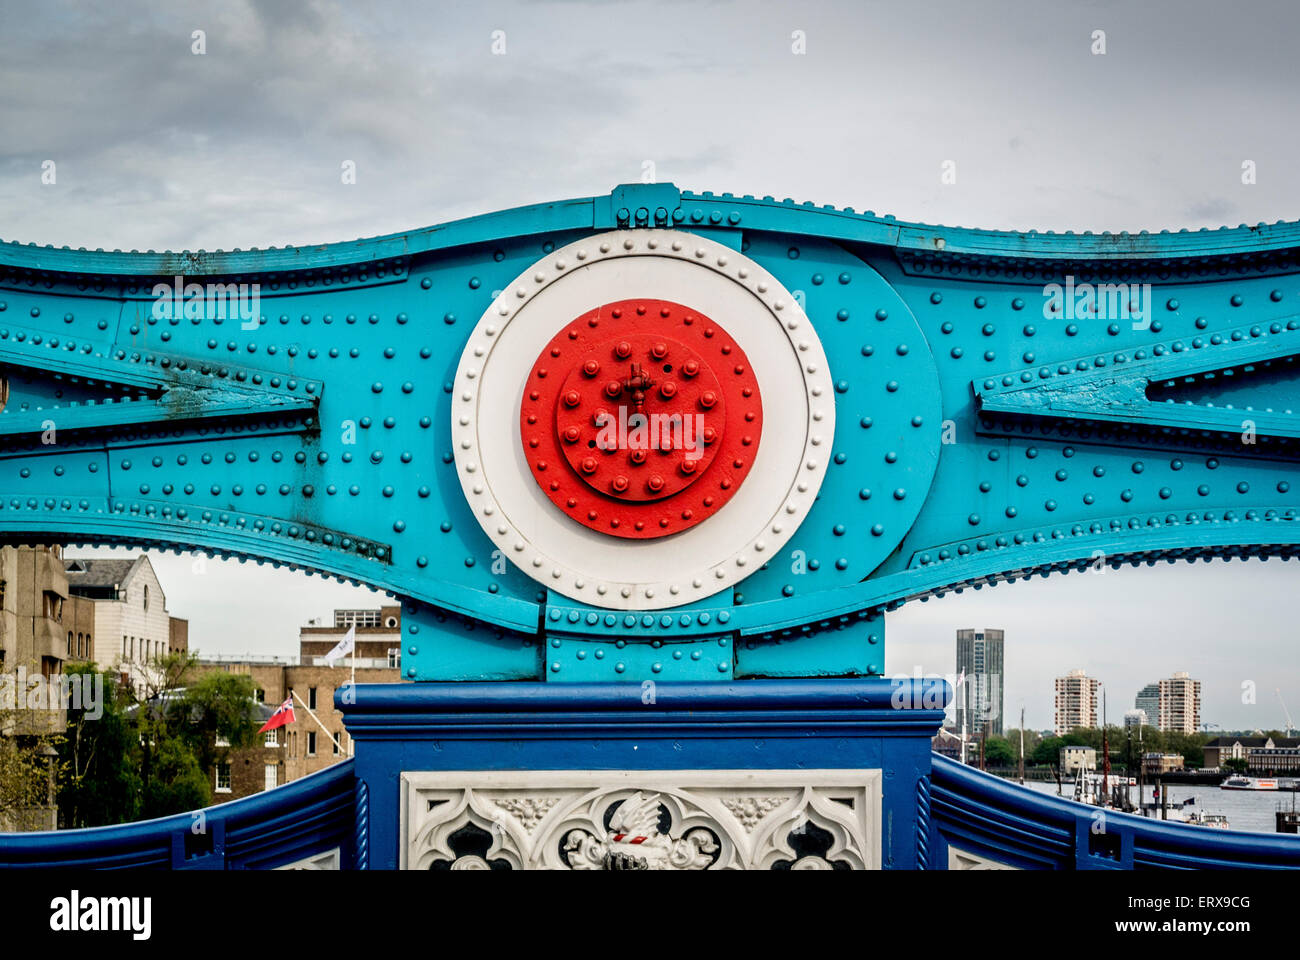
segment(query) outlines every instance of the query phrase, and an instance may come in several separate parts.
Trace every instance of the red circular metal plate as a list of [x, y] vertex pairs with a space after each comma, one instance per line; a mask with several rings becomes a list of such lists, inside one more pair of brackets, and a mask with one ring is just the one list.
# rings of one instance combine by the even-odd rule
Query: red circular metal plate
[[552, 502], [579, 523], [603, 533], [626, 538], [655, 538], [683, 531], [718, 511], [737, 490], [753, 464], [762, 432], [762, 404], [758, 384], [743, 350], [715, 320], [679, 304], [660, 300], [626, 300], [600, 306], [573, 320], [546, 345], [529, 374], [520, 413], [522, 443], [533, 476]]

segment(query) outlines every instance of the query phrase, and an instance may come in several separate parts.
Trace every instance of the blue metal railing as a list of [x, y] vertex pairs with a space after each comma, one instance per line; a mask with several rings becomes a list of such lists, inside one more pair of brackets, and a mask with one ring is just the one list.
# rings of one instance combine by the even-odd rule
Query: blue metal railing
[[1214, 830], [1203, 827], [1171, 823], [1092, 807], [1058, 797], [1038, 793], [935, 754], [933, 758], [931, 800], [930, 869], [947, 867], [948, 845], [970, 854], [1015, 867], [1057, 869], [1198, 869], [1237, 868], [1300, 869], [1300, 837]]
[[256, 869], [280, 866], [338, 848], [341, 868], [354, 866], [355, 830], [353, 760], [347, 759], [320, 772], [269, 791], [197, 811], [128, 824], [73, 830], [0, 835], [0, 869], [40, 867], [80, 867], [102, 869]]

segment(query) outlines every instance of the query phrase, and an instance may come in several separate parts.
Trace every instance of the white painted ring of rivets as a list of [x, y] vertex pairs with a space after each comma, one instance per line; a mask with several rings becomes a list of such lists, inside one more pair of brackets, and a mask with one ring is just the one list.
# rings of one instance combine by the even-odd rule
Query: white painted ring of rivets
[[[623, 610], [657, 609], [697, 601], [732, 586], [738, 580], [723, 568], [747, 574], [783, 546], [812, 508], [827, 465], [813, 454], [815, 422], [818, 438], [834, 435], [834, 393], [823, 348], [811, 324], [786, 324], [805, 317], [796, 299], [757, 262], [715, 241], [679, 231], [616, 231], [577, 241], [531, 265], [490, 304], [467, 341], [457, 372], [452, 424], [457, 471], [465, 496], [485, 533], [527, 575], [572, 599]], [[716, 320], [745, 351], [762, 393], [764, 425], [754, 466], [729, 502], [712, 517], [676, 535], [648, 541], [610, 537], [574, 522], [545, 497], [525, 463], [518, 414], [530, 368], [553, 335], [586, 311], [605, 303], [639, 297], [677, 302]], [[577, 265], [565, 270], [555, 269], [560, 262]], [[783, 513], [794, 522], [776, 522]], [[799, 326], [797, 341], [789, 331]]]

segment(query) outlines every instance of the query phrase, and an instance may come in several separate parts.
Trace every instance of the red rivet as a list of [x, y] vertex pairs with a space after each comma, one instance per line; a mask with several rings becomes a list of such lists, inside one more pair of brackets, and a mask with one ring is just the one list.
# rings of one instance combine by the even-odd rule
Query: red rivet
[[699, 372], [699, 364], [694, 360], [688, 360], [682, 365], [681, 370], [683, 374], [688, 377], [693, 377]]
[[537, 448], [539, 445], [539, 440], [535, 437], [529, 439], [529, 444], [530, 448]]
[[712, 444], [716, 439], [716, 431], [711, 427], [707, 427], [702, 431], [702, 436], [705, 444]]
[[610, 381], [606, 383], [604, 390], [605, 394], [611, 398], [616, 398], [622, 393], [622, 385], [617, 381]]
[[539, 379], [543, 379], [547, 376], [547, 372], [546, 368], [538, 368], [537, 375]]
[[536, 462], [536, 469], [539, 471], [545, 471], [547, 468], [547, 461], [541, 460]]
[[752, 444], [752, 437], [747, 435], [742, 437], [742, 444], [747, 446]]
[[664, 485], [664, 481], [662, 477], [656, 474], [651, 476], [646, 483], [647, 488], [653, 492], [657, 492], [662, 489]]
[[716, 405], [718, 397], [713, 391], [706, 391], [699, 397], [699, 402], [705, 409], [709, 409]]
[[560, 485], [559, 481], [552, 481], [549, 486], [552, 491], [558, 491]]
[[637, 315], [644, 316], [646, 312], [646, 308], [644, 304], [639, 304], [636, 309]]
[[684, 520], [690, 520], [693, 516], [693, 511], [686, 509], [681, 512], [681, 518]]
[[593, 474], [598, 468], [598, 462], [593, 456], [582, 459], [581, 466], [582, 471], [587, 474]]
[[656, 359], [663, 359], [668, 354], [668, 348], [666, 344], [662, 342], [655, 342], [651, 348], [651, 355]]
[[671, 398], [676, 392], [676, 387], [675, 383], [669, 381], [661, 384], [660, 389], [661, 395], [665, 398]]
[[637, 449], [630, 452], [629, 459], [632, 464], [638, 466], [644, 464], [647, 458], [646, 450], [641, 449]]
[[557, 347], [553, 347], [551, 351], [552, 357], [558, 358], [561, 354], [561, 350]]
[[617, 357], [621, 359], [626, 359], [631, 355], [632, 349], [631, 344], [626, 341], [621, 341], [614, 347], [614, 352]]
[[569, 497], [566, 502], [568, 507], [571, 508], [576, 507], [578, 502], [576, 498]]
[[691, 460], [683, 460], [679, 467], [680, 471], [685, 475], [691, 475], [697, 470], [697, 461]]
[[611, 482], [611, 486], [615, 491], [620, 492], [626, 491], [629, 485], [628, 479], [624, 476], [618, 474]]
[[725, 355], [729, 355], [732, 350], [731, 344], [724, 344], [721, 348], [721, 353]]
[[588, 361], [584, 364], [583, 369], [584, 373], [589, 377], [594, 377], [599, 372], [600, 366], [596, 360], [593, 359]]
[[571, 390], [566, 393], [564, 399], [565, 404], [570, 407], [575, 407], [579, 405], [581, 401], [581, 395], [575, 390]]
[[576, 426], [571, 426], [566, 428], [563, 435], [566, 442], [571, 443], [575, 443], [581, 438], [581, 430]]
[[741, 365], [734, 366], [734, 373], [737, 375], [743, 375], [746, 369]]
[[588, 511], [587, 517], [589, 521], [595, 521], [597, 518], [597, 513], [594, 511]]

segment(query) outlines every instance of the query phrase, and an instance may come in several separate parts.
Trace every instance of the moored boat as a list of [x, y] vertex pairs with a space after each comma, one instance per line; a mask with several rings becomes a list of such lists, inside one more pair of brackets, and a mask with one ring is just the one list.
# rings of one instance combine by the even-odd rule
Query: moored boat
[[1278, 782], [1275, 778], [1257, 778], [1240, 775], [1233, 775], [1224, 780], [1219, 788], [1227, 790], [1266, 790], [1275, 791], [1279, 789]]

